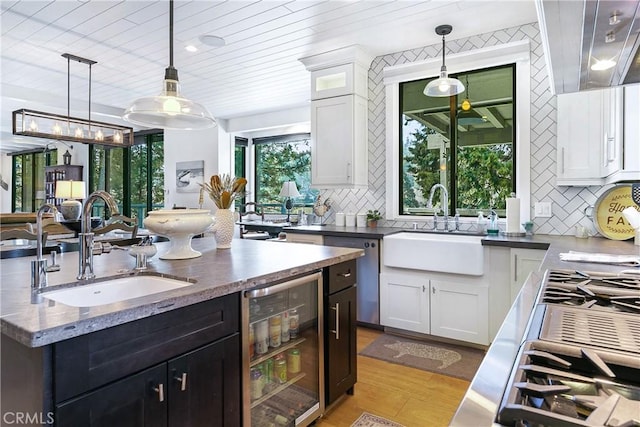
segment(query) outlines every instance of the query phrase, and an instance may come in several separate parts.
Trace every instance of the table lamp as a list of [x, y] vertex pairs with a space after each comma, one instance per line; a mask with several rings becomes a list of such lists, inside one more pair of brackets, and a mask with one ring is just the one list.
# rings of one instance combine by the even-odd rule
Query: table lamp
[[285, 181], [283, 185], [279, 194], [279, 197], [286, 197], [285, 203], [285, 207], [287, 210], [287, 222], [290, 222], [290, 210], [292, 209], [293, 205], [291, 198], [299, 197], [302, 195], [298, 191], [295, 181]]
[[65, 220], [70, 221], [78, 220], [81, 216], [82, 204], [78, 199], [83, 199], [86, 197], [85, 186], [85, 182], [81, 181], [70, 181], [60, 180], [56, 182], [55, 198], [64, 199], [60, 207], [60, 211]]

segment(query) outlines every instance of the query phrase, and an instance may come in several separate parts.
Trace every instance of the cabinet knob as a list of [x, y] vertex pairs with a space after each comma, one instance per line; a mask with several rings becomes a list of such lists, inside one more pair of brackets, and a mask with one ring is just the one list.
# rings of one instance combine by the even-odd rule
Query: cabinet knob
[[180, 390], [182, 391], [186, 391], [187, 383], [187, 374], [188, 373], [184, 372], [179, 376], [175, 375], [175, 372], [173, 378], [176, 382], [180, 383]]
[[158, 398], [159, 402], [164, 402], [165, 399], [164, 394], [164, 386], [161, 382], [157, 387], [152, 387], [152, 390], [158, 394]]

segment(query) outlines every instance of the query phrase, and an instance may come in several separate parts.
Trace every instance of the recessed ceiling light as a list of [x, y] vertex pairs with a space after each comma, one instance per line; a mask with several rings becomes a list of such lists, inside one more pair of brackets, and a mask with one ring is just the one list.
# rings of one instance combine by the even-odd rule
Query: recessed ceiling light
[[221, 47], [225, 45], [225, 41], [223, 38], [216, 36], [207, 34], [203, 34], [198, 37], [198, 38], [202, 44], [213, 47]]
[[590, 68], [595, 71], [602, 71], [607, 70], [615, 66], [616, 62], [612, 60], [608, 59], [606, 60], [595, 60], [593, 64], [592, 64]]
[[191, 44], [187, 44], [186, 46], [185, 44], [185, 50], [187, 50], [189, 52], [197, 52], [198, 50], [198, 49], [195, 45]]

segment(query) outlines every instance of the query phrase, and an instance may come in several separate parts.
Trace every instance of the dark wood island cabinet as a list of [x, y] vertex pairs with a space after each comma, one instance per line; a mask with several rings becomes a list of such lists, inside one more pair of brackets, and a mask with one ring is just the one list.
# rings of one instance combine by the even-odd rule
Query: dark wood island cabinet
[[[41, 390], [34, 394], [43, 396], [44, 413], [51, 413], [55, 426], [154, 426], [191, 426], [210, 425], [235, 427], [241, 425], [241, 381], [239, 325], [239, 294], [236, 293], [52, 344], [44, 349], [32, 349], [21, 346], [22, 355], [13, 354], [28, 364], [33, 358], [28, 356], [29, 352], [38, 352], [40, 356], [24, 370], [40, 370]], [[21, 360], [12, 360], [13, 365], [18, 364]], [[27, 390], [17, 385], [15, 390]]]
[[353, 387], [356, 382], [357, 376], [356, 331], [356, 303], [357, 299], [356, 284], [356, 260], [352, 260], [333, 265], [324, 270], [325, 329], [325, 403], [327, 407], [345, 393], [353, 395]]

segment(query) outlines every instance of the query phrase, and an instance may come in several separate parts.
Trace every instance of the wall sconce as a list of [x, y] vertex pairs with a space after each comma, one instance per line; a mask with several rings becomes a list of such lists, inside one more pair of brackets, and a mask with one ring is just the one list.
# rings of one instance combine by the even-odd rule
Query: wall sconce
[[67, 149], [63, 155], [63, 164], [66, 165], [70, 165], [71, 163], [71, 157], [72, 157], [68, 150]]

